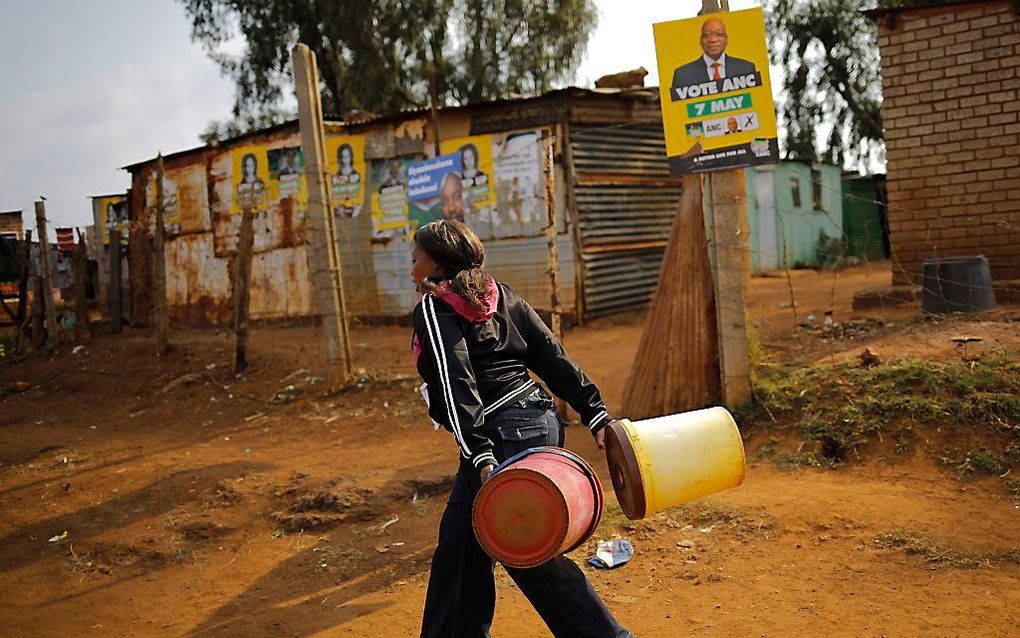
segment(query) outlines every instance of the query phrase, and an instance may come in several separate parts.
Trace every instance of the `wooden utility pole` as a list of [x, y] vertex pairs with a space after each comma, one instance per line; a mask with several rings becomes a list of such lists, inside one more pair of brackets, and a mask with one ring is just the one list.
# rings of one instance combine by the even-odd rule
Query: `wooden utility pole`
[[156, 203], [154, 240], [155, 244], [154, 257], [154, 301], [153, 305], [154, 319], [157, 341], [157, 355], [164, 355], [169, 350], [169, 329], [166, 302], [165, 232], [164, 169], [163, 158], [161, 153], [157, 156], [155, 192]]
[[121, 279], [121, 234], [119, 228], [111, 228], [109, 232], [108, 257], [109, 265], [109, 295], [111, 330], [113, 334], [121, 334], [123, 318]]
[[323, 120], [317, 68], [314, 54], [305, 44], [297, 44], [292, 51], [292, 57], [299, 111], [299, 125], [308, 185], [308, 269], [311, 277], [313, 302], [321, 317], [326, 339], [329, 362], [340, 383], [346, 383], [353, 373], [348, 323], [338, 242], [328, 183]]
[[37, 232], [39, 236], [41, 274], [43, 298], [47, 324], [46, 329], [46, 345], [55, 347], [58, 342], [58, 327], [52, 290], [52, 276], [48, 238], [45, 205], [44, 200], [37, 200], [35, 204], [35, 208], [37, 227]]
[[86, 300], [86, 293], [88, 274], [88, 267], [87, 250], [84, 236], [79, 229], [78, 234], [78, 241], [74, 249], [73, 258], [74, 293], [75, 303], [75, 343], [80, 344], [90, 334]]
[[235, 334], [235, 352], [233, 364], [233, 370], [234, 376], [243, 373], [249, 366], [247, 355], [247, 343], [250, 291], [250, 278], [254, 237], [254, 214], [250, 207], [246, 206], [243, 211], [240, 225], [233, 286], [234, 306], [233, 326]]
[[[710, 228], [709, 241], [715, 293], [722, 395], [723, 404], [732, 409], [751, 400], [750, 367], [747, 348], [745, 292], [750, 278], [750, 260], [749, 235], [746, 217], [745, 176], [743, 169], [731, 169], [708, 174], [708, 194], [705, 201], [706, 222]], [[728, 0], [703, 0], [701, 14], [729, 10]]]

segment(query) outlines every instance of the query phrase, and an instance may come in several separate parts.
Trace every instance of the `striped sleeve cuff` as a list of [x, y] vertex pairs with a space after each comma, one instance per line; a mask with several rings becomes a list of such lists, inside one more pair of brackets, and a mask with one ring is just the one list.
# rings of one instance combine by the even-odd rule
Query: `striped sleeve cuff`
[[589, 430], [593, 433], [597, 432], [602, 427], [609, 421], [609, 415], [604, 409], [595, 415], [591, 420], [588, 425]]
[[492, 453], [488, 452], [484, 452], [472, 458], [472, 462], [475, 468], [478, 469], [487, 465], [497, 465], [496, 459]]

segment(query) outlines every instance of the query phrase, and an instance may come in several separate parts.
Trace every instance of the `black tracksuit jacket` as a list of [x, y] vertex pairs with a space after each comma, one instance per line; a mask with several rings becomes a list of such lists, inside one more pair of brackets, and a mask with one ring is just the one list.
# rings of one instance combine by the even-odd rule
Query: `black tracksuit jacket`
[[413, 311], [413, 324], [420, 348], [416, 369], [426, 384], [430, 417], [455, 435], [462, 457], [477, 468], [496, 463], [492, 444], [482, 428], [486, 417], [533, 392], [537, 386], [527, 371], [531, 371], [556, 395], [569, 403], [594, 435], [611, 420], [597, 387], [567, 355], [559, 342], [528, 303], [505, 284], [498, 283], [498, 303], [490, 319], [468, 317], [441, 299], [426, 293]]

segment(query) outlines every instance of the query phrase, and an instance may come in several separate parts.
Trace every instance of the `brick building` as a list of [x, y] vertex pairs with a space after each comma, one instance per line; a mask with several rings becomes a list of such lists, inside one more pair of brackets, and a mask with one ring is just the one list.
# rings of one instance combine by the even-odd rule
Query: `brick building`
[[904, 0], [896, 6], [868, 12], [878, 25], [882, 67], [888, 179], [888, 215], [895, 284], [919, 282], [923, 261], [930, 257], [986, 255], [995, 281], [1020, 279], [1020, 17], [1016, 1]]
[[0, 212], [0, 236], [9, 236], [18, 239], [23, 239], [23, 230], [22, 211], [11, 211], [7, 212]]

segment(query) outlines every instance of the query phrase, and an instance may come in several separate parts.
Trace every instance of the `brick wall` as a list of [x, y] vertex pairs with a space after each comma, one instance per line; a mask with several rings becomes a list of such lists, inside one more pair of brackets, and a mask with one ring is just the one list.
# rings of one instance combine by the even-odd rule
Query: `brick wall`
[[894, 257], [894, 283], [919, 282], [923, 261], [928, 257], [986, 255], [995, 280], [1020, 279], [1020, 19], [1011, 2], [999, 1], [902, 12], [877, 18], [882, 67], [887, 158], [890, 239]]

